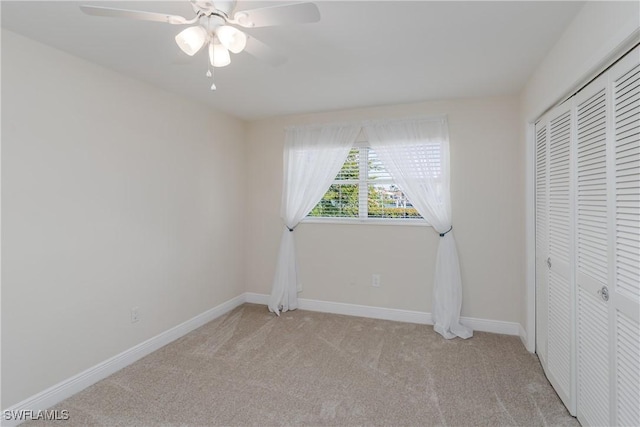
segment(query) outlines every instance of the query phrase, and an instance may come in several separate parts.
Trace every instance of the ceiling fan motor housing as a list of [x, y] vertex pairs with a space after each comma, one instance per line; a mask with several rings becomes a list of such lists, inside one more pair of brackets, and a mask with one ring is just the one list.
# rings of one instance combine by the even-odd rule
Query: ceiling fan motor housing
[[204, 16], [222, 14], [225, 18], [229, 18], [236, 5], [236, 1], [214, 1], [216, 2], [205, 0], [191, 0], [192, 5], [196, 13], [206, 15]]
[[225, 18], [215, 14], [208, 16], [202, 16], [199, 20], [199, 25], [203, 27], [209, 34], [214, 33], [220, 27], [226, 24]]

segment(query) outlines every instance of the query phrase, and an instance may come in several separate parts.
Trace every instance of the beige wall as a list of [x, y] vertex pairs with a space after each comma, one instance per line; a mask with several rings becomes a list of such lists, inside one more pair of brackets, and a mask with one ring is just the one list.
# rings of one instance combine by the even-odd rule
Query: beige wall
[[[242, 248], [244, 239], [245, 185], [244, 123], [222, 114], [3, 30], [2, 42], [2, 408], [6, 408], [244, 292]], [[139, 306], [140, 322], [130, 323], [130, 308]]]
[[[450, 125], [452, 206], [454, 228], [460, 254], [464, 294], [462, 314], [470, 317], [519, 322], [524, 289], [524, 177], [518, 100], [515, 96], [501, 98], [455, 100], [275, 118], [250, 123], [248, 129], [249, 211], [247, 257], [247, 291], [269, 294], [275, 266], [277, 250], [283, 225], [279, 217], [282, 180], [282, 156], [285, 125], [440, 114], [447, 114]], [[438, 236], [430, 227], [317, 224], [303, 224], [296, 231], [300, 279], [304, 288], [299, 297], [383, 307], [431, 312], [433, 272]], [[370, 286], [372, 273], [382, 274], [382, 285], [379, 289]]]

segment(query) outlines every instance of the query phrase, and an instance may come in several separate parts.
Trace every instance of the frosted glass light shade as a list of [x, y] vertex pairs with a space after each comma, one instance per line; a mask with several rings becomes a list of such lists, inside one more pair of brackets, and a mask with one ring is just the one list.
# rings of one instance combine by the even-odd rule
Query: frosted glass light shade
[[214, 43], [213, 42], [209, 44], [209, 57], [211, 65], [215, 67], [223, 67], [229, 65], [231, 61], [229, 51], [225, 47], [220, 44]]
[[230, 26], [226, 25], [219, 27], [216, 31], [216, 35], [220, 41], [220, 42], [225, 48], [234, 53], [238, 53], [242, 51], [245, 47], [247, 42], [247, 38], [246, 34], [239, 30]]
[[194, 26], [185, 29], [175, 37], [176, 42], [183, 52], [190, 56], [192, 56], [200, 50], [204, 44], [207, 38], [207, 34], [205, 29], [199, 26]]

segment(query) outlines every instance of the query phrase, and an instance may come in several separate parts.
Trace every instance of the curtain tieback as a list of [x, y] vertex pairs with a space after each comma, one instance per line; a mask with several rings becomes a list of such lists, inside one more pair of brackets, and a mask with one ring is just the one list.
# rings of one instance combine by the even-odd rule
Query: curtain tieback
[[[444, 237], [445, 235], [451, 231], [452, 231], [453, 227], [451, 225], [450, 229], [443, 233], [439, 233], [440, 238], [441, 237]], [[291, 229], [290, 231], [292, 231]]]
[[290, 227], [286, 226], [289, 231], [289, 232], [293, 232], [295, 230], [296, 226], [292, 227], [294, 228], [288, 228]]

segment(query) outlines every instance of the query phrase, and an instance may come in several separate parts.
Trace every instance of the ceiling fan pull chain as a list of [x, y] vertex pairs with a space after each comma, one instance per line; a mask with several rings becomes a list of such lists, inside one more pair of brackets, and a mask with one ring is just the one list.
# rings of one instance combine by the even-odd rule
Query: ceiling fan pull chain
[[206, 75], [208, 78], [212, 78], [213, 77], [213, 73], [212, 68], [211, 61], [207, 61], [208, 67], [206, 74]]
[[211, 90], [214, 91], [217, 89], [214, 82], [213, 81], [213, 68], [210, 64], [209, 66], [209, 70], [207, 72], [207, 77], [212, 79], [212, 81]]
[[[213, 81], [213, 75], [214, 65], [213, 67], [214, 60], [213, 39], [212, 37], [209, 43], [209, 51], [208, 66], [207, 77], [211, 78]], [[210, 88], [213, 92], [217, 89], [215, 84], [212, 80], [212, 84]]]

